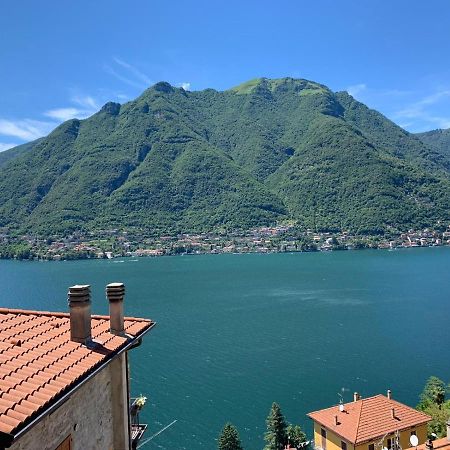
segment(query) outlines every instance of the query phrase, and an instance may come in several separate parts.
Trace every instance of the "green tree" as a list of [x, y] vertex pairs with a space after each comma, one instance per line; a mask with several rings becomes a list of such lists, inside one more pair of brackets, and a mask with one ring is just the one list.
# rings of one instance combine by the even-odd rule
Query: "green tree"
[[218, 450], [243, 450], [240, 439], [239, 434], [235, 426], [230, 423], [227, 423], [222, 430], [219, 436], [218, 443]]
[[284, 417], [278, 404], [277, 403], [273, 403], [269, 414], [266, 420], [267, 427], [267, 431], [264, 438], [267, 443], [263, 450], [282, 450], [284, 447], [287, 441], [286, 429], [287, 427]]
[[445, 400], [446, 390], [446, 386], [444, 382], [435, 376], [431, 376], [428, 380], [420, 396], [420, 400], [419, 407], [421, 406], [425, 407], [431, 403], [438, 405], [443, 404]]
[[446, 424], [450, 417], [450, 400], [448, 400], [441, 405], [431, 404], [423, 411], [432, 417], [432, 420], [428, 424], [428, 433], [430, 436], [433, 432], [439, 437], [446, 437]]
[[302, 442], [306, 441], [306, 435], [303, 431], [299, 425], [295, 425], [289, 424], [286, 430], [287, 437], [290, 444], [296, 447], [299, 447]]
[[428, 432], [430, 436], [433, 432], [439, 437], [444, 437], [446, 434], [446, 423], [450, 416], [450, 400], [446, 400], [446, 393], [449, 391], [444, 382], [435, 376], [431, 376], [427, 381], [423, 391], [420, 396], [420, 402], [416, 408], [431, 416], [432, 418], [428, 425]]

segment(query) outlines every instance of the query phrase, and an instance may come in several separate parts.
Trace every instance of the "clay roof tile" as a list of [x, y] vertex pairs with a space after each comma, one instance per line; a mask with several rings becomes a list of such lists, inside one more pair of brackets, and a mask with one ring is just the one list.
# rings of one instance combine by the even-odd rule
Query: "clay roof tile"
[[[393, 432], [426, 423], [431, 419], [429, 416], [397, 401], [388, 398], [382, 395], [378, 395], [345, 404], [343, 413], [340, 411], [338, 405], [325, 409], [309, 413], [308, 416], [326, 428], [331, 430], [348, 441], [354, 444], [360, 444], [383, 436], [384, 434]], [[394, 419], [392, 416], [392, 407], [396, 413]], [[338, 416], [338, 424], [336, 424], [335, 416]]]
[[[58, 313], [0, 308], [0, 431], [8, 433], [18, 430], [39, 411], [51, 406], [52, 402], [69, 389], [73, 388], [98, 366], [109, 359], [129, 342], [126, 338], [113, 335], [109, 332], [110, 325], [108, 316], [92, 316], [92, 338], [100, 343], [92, 349], [70, 340], [70, 317], [68, 313]], [[153, 326], [153, 322], [145, 319], [125, 318], [125, 332], [137, 337]]]

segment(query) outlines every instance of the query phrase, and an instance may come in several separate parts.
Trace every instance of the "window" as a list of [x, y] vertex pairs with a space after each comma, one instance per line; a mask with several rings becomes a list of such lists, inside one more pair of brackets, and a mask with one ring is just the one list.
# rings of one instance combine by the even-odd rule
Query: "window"
[[389, 438], [387, 440], [387, 448], [390, 449], [392, 448], [392, 440], [393, 439]]
[[368, 450], [374, 450], [374, 444], [369, 444], [368, 446]]
[[72, 450], [72, 436], [70, 435], [66, 438], [65, 438], [63, 442], [62, 441], [55, 450]]
[[322, 428], [321, 429], [321, 434], [322, 440], [321, 438], [322, 449], [325, 450], [326, 450], [327, 436], [326, 430]]
[[347, 450], [347, 443], [343, 441], [341, 441], [341, 449], [343, 450]]

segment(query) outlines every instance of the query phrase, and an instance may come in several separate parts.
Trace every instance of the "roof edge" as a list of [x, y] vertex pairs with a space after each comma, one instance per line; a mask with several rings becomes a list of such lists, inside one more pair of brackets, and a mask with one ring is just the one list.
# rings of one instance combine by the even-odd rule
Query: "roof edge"
[[[372, 438], [366, 439], [360, 441], [356, 441], [355, 444], [356, 445], [365, 444], [363, 443], [369, 442], [375, 440], [384, 436], [384, 434], [377, 436]], [[401, 432], [402, 431], [411, 429], [411, 426], [409, 426], [402, 428], [398, 428], [398, 429], [391, 432], [388, 432], [389, 434], [394, 433], [397, 431]], [[414, 426], [414, 427], [423, 425], [428, 423], [431, 418], [430, 416], [430, 419], [425, 421], [416, 423]]]
[[[0, 307], [0, 314], [15, 314], [32, 315], [45, 316], [65, 318], [71, 317], [69, 312], [62, 312], [40, 311], [31, 310], [8, 308], [4, 308]], [[150, 319], [124, 316], [124, 320], [140, 322], [144, 322], [155, 323]], [[91, 315], [91, 318], [96, 319], [108, 319], [111, 317], [108, 315]]]
[[[23, 435], [56, 409], [67, 401], [74, 393], [106, 367], [111, 361], [119, 356], [123, 353], [135, 347], [137, 343], [141, 341], [142, 337], [150, 331], [157, 323], [147, 319], [149, 326], [126, 342], [124, 346], [115, 353], [111, 354], [107, 359], [102, 362], [83, 378], [77, 382], [66, 391], [62, 393], [58, 399], [47, 407], [28, 423], [13, 433], [9, 434], [0, 432], [0, 444], [3, 444], [2, 438], [5, 434], [5, 441], [11, 435], [13, 439], [9, 444], [4, 446], [7, 448], [19, 439]], [[0, 313], [3, 308], [0, 308]]]

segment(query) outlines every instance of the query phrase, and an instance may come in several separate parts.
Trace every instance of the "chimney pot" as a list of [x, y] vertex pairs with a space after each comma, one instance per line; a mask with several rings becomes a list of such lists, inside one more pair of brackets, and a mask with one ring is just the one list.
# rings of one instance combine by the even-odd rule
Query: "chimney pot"
[[68, 302], [70, 313], [70, 324], [71, 340], [80, 343], [87, 345], [91, 342], [91, 310], [90, 289], [90, 285], [77, 285], [69, 287], [68, 296]]
[[354, 392], [353, 397], [353, 401], [355, 402], [359, 400], [359, 396], [358, 392]]
[[388, 399], [392, 399], [392, 392], [389, 388], [387, 391], [387, 397]]
[[123, 283], [111, 283], [106, 286], [106, 294], [109, 302], [110, 320], [110, 332], [113, 334], [122, 336], [125, 335], [124, 321], [123, 310], [123, 303], [125, 292], [125, 287]]

